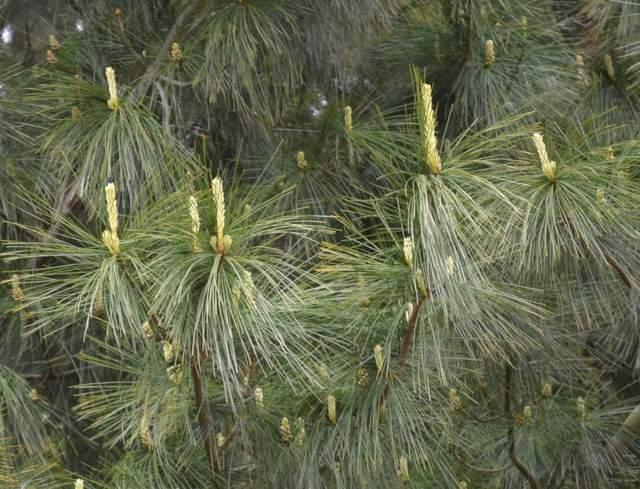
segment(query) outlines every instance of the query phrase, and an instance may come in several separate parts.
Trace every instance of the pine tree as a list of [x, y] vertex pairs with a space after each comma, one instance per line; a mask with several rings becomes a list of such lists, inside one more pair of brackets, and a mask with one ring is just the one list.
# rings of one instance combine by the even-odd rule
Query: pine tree
[[120, 0], [0, 0], [0, 193], [2, 277], [0, 296], [0, 483], [13, 488], [458, 488], [632, 488], [640, 482], [638, 439], [640, 432], [640, 162], [637, 143], [640, 101], [640, 3], [634, 0]]

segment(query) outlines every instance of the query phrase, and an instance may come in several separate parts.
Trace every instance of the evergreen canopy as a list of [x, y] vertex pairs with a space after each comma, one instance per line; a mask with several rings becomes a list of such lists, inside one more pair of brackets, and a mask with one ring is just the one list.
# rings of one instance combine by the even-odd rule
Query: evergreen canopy
[[640, 484], [640, 142], [640, 0], [0, 0], [0, 272], [0, 486], [19, 489], [285, 488], [324, 489], [381, 488], [624, 489]]

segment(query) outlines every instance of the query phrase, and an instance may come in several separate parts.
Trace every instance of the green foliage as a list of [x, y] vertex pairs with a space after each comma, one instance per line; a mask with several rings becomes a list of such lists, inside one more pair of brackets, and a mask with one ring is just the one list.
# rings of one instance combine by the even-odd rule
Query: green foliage
[[0, 484], [17, 488], [293, 488], [332, 489], [408, 487], [574, 489], [635, 487], [640, 479], [638, 440], [640, 429], [640, 273], [640, 208], [638, 142], [640, 4], [636, 1], [422, 0], [179, 0], [63, 2], [0, 0], [3, 39], [0, 49], [0, 246], [2, 286], [0, 293]]

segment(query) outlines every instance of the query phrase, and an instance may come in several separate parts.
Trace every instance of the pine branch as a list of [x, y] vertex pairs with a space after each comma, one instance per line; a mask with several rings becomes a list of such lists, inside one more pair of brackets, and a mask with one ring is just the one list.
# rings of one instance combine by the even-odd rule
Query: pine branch
[[[220, 472], [220, 468], [218, 456], [212, 436], [206, 398], [204, 382], [201, 365], [199, 359], [204, 357], [205, 353], [201, 350], [199, 355], [192, 358], [191, 363], [191, 371], [193, 384], [195, 404], [200, 430], [203, 437], [205, 450], [207, 454], [207, 459], [212, 473], [213, 479], [216, 484], [217, 476]], [[155, 324], [154, 332], [159, 339], [164, 337], [161, 333], [160, 322], [159, 318], [153, 313], [150, 306], [137, 282], [132, 276], [126, 265], [123, 265], [123, 269], [129, 281], [137, 292], [151, 319]]]

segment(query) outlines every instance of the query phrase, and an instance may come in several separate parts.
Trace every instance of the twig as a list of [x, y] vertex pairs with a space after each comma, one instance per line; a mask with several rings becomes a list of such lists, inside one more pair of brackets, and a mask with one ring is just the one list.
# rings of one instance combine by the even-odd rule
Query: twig
[[217, 475], [220, 471], [218, 456], [212, 439], [208, 411], [206, 403], [203, 379], [201, 375], [201, 364], [194, 358], [191, 364], [191, 371], [194, 389], [195, 399], [199, 425], [202, 432], [203, 439], [208, 461], [214, 480], [216, 479]]
[[[427, 296], [422, 296], [413, 309], [404, 333], [402, 347], [399, 355], [398, 368], [394, 374], [397, 375], [405, 366], [410, 356], [413, 347], [416, 327], [420, 310], [427, 298]], [[379, 401], [379, 412], [383, 411], [386, 402], [390, 393], [391, 383], [393, 379], [393, 375], [390, 375], [383, 389], [383, 391]]]
[[191, 14], [198, 6], [198, 2], [193, 1], [188, 3], [185, 8], [176, 19], [153, 62], [149, 65], [132, 92], [130, 98], [130, 102], [137, 103], [147, 91], [154, 78], [157, 76], [165, 60], [169, 53], [170, 48], [176, 37], [178, 32], [183, 26]]
[[170, 138], [171, 136], [170, 120], [171, 114], [171, 108], [165, 92], [163, 88], [159, 82], [154, 82], [154, 84], [159, 93], [162, 107], [162, 123], [164, 132], [166, 136]]
[[504, 411], [505, 415], [509, 421], [508, 435], [509, 443], [509, 456], [514, 466], [520, 473], [524, 475], [532, 489], [540, 489], [540, 485], [533, 475], [526, 466], [519, 458], [516, 452], [516, 445], [515, 430], [512, 418], [512, 411], [511, 407], [512, 399], [512, 384], [513, 370], [511, 365], [507, 362], [505, 366], [504, 407]]

